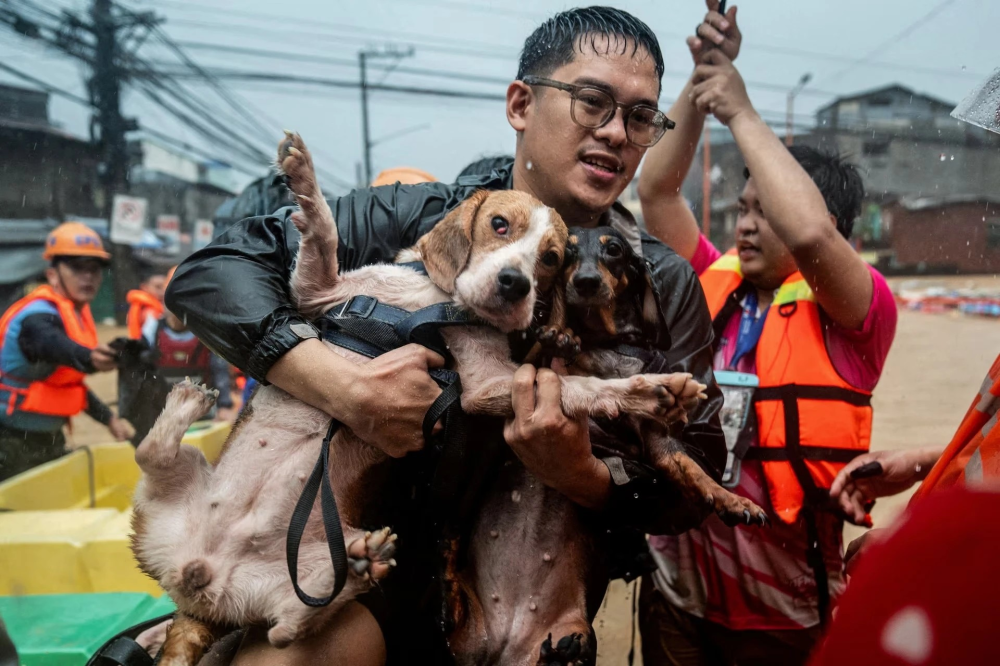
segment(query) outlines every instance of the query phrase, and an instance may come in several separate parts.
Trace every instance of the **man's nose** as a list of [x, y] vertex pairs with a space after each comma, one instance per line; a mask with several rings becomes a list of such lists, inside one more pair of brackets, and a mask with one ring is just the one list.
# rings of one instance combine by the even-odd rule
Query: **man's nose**
[[601, 140], [605, 141], [611, 146], [623, 146], [627, 141], [627, 134], [621, 109], [616, 108], [613, 116], [607, 124], [600, 128], [594, 131], [596, 137]]

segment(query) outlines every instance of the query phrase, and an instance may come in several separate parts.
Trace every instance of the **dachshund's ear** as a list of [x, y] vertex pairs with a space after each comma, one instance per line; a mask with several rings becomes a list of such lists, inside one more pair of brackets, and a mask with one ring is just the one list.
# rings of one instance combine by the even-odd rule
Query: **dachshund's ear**
[[417, 245], [429, 276], [436, 286], [449, 294], [454, 292], [456, 278], [466, 266], [471, 252], [473, 225], [482, 204], [489, 195], [488, 190], [478, 190], [446, 215], [431, 231], [421, 238]]

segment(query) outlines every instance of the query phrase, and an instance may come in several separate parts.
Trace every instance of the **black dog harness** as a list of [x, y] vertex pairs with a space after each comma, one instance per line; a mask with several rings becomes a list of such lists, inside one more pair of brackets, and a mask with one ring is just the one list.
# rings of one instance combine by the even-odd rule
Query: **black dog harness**
[[[296, 594], [304, 604], [315, 607], [329, 605], [343, 589], [348, 573], [347, 553], [338, 509], [329, 480], [329, 443], [343, 424], [333, 418], [323, 440], [319, 457], [296, 505], [289, 525], [286, 546], [287, 565]], [[382, 303], [370, 296], [355, 296], [346, 302], [335, 306], [316, 323], [324, 340], [372, 359], [410, 343], [418, 343], [448, 359], [449, 353], [440, 331], [445, 326], [471, 325], [476, 323], [469, 314], [450, 303], [435, 304], [412, 312]], [[335, 574], [333, 593], [325, 597], [313, 597], [304, 592], [298, 584], [298, 557], [301, 540], [318, 492], [321, 496], [322, 519]], [[435, 477], [448, 473], [450, 454], [459, 455], [462, 446], [448, 446], [448, 442], [460, 442], [465, 436], [465, 419], [460, 407], [461, 383], [456, 372], [444, 369], [433, 369], [428, 373], [443, 390], [424, 417], [422, 428], [425, 442], [431, 443], [434, 425], [442, 419], [445, 447]], [[446, 498], [438, 497], [436, 501], [432, 490], [431, 505], [443, 502]], [[442, 484], [432, 484], [433, 490]]]

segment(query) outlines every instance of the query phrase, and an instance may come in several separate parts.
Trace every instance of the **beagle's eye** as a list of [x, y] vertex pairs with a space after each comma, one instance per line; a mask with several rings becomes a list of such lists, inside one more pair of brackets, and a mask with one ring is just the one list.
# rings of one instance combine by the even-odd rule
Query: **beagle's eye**
[[507, 220], [500, 216], [496, 216], [492, 218], [491, 223], [493, 229], [497, 234], [502, 236], [507, 234], [509, 228], [509, 224]]
[[553, 267], [557, 266], [559, 259], [558, 255], [554, 250], [549, 250], [541, 256], [541, 260], [544, 265], [549, 267]]
[[605, 247], [605, 251], [609, 257], [616, 258], [623, 256], [623, 250], [621, 246], [617, 243], [611, 242], [613, 243], [608, 243]]

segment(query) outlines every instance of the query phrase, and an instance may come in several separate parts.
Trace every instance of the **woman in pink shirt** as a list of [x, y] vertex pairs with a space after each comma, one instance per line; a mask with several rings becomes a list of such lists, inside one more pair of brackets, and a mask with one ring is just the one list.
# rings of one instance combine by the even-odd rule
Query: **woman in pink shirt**
[[[679, 190], [694, 155], [707, 112], [730, 128], [747, 165], [746, 184], [740, 197], [735, 241], [743, 279], [751, 285], [741, 305], [717, 330], [715, 369], [756, 374], [755, 343], [777, 288], [798, 270], [818, 303], [826, 352], [834, 369], [847, 384], [866, 394], [875, 388], [895, 332], [896, 308], [885, 279], [858, 256], [847, 240], [865, 194], [856, 168], [811, 148], [786, 149], [753, 109], [738, 71], [731, 65], [741, 43], [733, 6], [725, 16], [717, 13], [718, 1], [708, 0], [709, 14], [689, 44], [697, 66], [693, 76], [668, 114], [678, 127], [648, 154], [638, 183], [647, 230], [690, 261], [699, 276], [722, 255], [702, 234]], [[775, 519], [762, 463], [744, 459], [735, 492], [752, 500], [772, 514], [772, 527], [728, 526], [712, 515], [701, 527], [677, 536], [651, 537], [650, 546], [658, 566], [653, 575], [645, 577], [640, 598], [640, 620], [645, 664], [803, 664], [820, 634], [820, 582], [807, 557], [811, 540], [803, 520], [790, 524]], [[816, 530], [830, 597], [843, 589], [842, 518], [829, 511], [816, 511]]]

